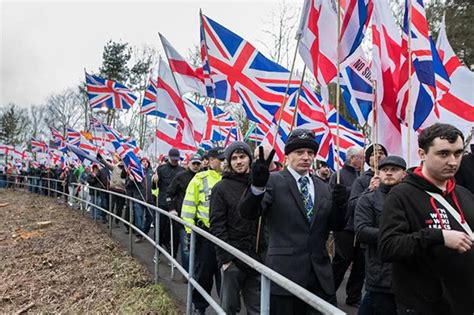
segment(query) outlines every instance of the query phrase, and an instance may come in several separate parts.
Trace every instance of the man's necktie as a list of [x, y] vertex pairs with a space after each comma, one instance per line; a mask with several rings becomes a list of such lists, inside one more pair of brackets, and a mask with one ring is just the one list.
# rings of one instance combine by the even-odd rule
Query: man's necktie
[[307, 176], [303, 176], [298, 180], [300, 185], [300, 191], [303, 201], [307, 216], [308, 221], [311, 221], [311, 219], [313, 215], [313, 202], [310, 195], [308, 187], [309, 179]]

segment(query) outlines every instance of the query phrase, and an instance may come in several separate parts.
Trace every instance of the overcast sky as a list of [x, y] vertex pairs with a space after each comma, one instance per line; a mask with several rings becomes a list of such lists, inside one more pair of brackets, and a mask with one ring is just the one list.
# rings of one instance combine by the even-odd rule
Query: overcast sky
[[[83, 1], [8, 1], [0, 0], [0, 67], [0, 107], [10, 102], [26, 107], [35, 104], [42, 104], [49, 95], [77, 85], [84, 76], [84, 68], [93, 71], [97, 71], [102, 61], [103, 47], [109, 39], [126, 42], [133, 46], [150, 45], [161, 49], [158, 32], [162, 33], [184, 57], [188, 57], [188, 49], [199, 43], [199, 10], [243, 37], [266, 53], [265, 47], [257, 40], [266, 40], [263, 30], [269, 28], [268, 20], [272, 11], [278, 11], [280, 1], [231, 1], [227, 0], [213, 1], [144, 1], [140, 2], [108, 1], [97, 2]], [[301, 8], [303, 1], [286, 0], [292, 7]]]

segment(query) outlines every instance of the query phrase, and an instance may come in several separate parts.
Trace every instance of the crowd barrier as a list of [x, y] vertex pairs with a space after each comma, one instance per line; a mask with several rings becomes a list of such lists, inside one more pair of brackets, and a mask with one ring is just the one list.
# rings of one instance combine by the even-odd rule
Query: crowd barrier
[[[199, 285], [193, 274], [196, 243], [196, 234], [212, 242], [249, 266], [261, 275], [261, 289], [260, 298], [261, 314], [270, 314], [270, 283], [274, 282], [311, 306], [324, 314], [344, 314], [346, 313], [300, 286], [218, 238], [198, 227], [185, 222], [179, 217], [168, 212], [156, 206], [123, 194], [78, 183], [74, 183], [74, 187], [79, 187], [83, 190], [93, 190], [93, 201], [75, 196], [71, 196], [66, 193], [66, 187], [63, 180], [16, 175], [8, 177], [5, 181], [7, 187], [27, 188], [32, 192], [36, 189], [46, 189], [49, 197], [52, 192], [72, 198], [82, 205], [87, 205], [105, 212], [108, 216], [108, 231], [111, 236], [113, 219], [117, 219], [122, 222], [152, 245], [155, 249], [154, 270], [154, 282], [159, 284], [159, 254], [164, 256], [171, 262], [171, 277], [172, 279], [176, 268], [187, 280], [186, 315], [193, 314], [192, 303], [192, 291], [196, 289], [218, 314], [225, 314], [218, 302]], [[171, 235], [173, 235], [173, 221], [191, 229], [189, 255], [189, 272], [172, 256], [174, 241], [170, 241], [171, 249], [169, 253], [159, 243], [160, 215], [155, 214], [161, 214], [169, 218]], [[155, 240], [143, 232], [132, 223], [134, 214], [133, 207], [134, 202], [142, 205], [155, 213], [154, 231], [155, 235]], [[130, 210], [127, 220], [117, 215], [112, 208], [112, 194], [126, 199]], [[97, 195], [102, 192], [108, 194], [109, 209], [105, 209], [97, 205]], [[133, 233], [129, 229], [128, 253], [133, 256]], [[87, 208], [80, 206], [81, 211], [85, 215]]]

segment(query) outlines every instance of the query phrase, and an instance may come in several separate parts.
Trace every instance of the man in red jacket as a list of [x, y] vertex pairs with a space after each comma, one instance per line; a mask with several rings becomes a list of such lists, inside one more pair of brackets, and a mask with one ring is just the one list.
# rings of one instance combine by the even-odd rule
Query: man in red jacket
[[382, 261], [393, 262], [393, 287], [396, 299], [405, 311], [410, 310], [417, 314], [474, 314], [474, 257], [472, 228], [474, 227], [474, 197], [466, 188], [456, 185], [454, 177], [459, 167], [463, 153], [463, 135], [455, 126], [437, 123], [423, 130], [418, 139], [421, 165], [409, 171], [405, 180], [391, 190], [385, 201], [381, 219], [379, 239], [379, 250]]

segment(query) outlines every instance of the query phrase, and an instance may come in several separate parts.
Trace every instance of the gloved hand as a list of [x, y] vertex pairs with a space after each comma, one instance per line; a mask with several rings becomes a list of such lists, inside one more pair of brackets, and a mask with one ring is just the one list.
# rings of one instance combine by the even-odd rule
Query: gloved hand
[[270, 175], [269, 166], [273, 160], [275, 152], [273, 148], [269, 155], [269, 157], [265, 160], [264, 153], [264, 149], [261, 145], [259, 148], [259, 154], [258, 158], [252, 163], [251, 168], [251, 184], [256, 187], [265, 187], [268, 181]]
[[96, 157], [99, 162], [103, 163], [104, 160], [100, 153], [98, 152]]
[[333, 189], [332, 192], [332, 197], [333, 201], [336, 205], [343, 206], [346, 202], [348, 197], [348, 193], [347, 189], [344, 185], [340, 184], [336, 184]]

